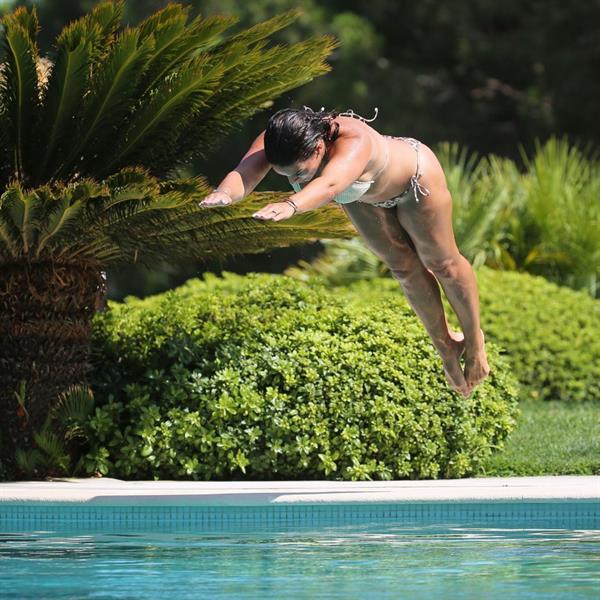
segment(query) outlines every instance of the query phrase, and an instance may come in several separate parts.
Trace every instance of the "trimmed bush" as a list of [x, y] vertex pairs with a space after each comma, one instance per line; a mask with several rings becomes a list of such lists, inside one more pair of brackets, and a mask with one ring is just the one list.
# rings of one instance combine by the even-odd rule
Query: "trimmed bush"
[[514, 427], [517, 388], [495, 348], [489, 345], [493, 374], [467, 401], [447, 387], [440, 362], [424, 330], [412, 312], [375, 304], [349, 306], [317, 281], [306, 284], [285, 276], [264, 274], [236, 275], [227, 272], [222, 279], [208, 273], [203, 281], [193, 280], [177, 289], [144, 300], [128, 297], [123, 304], [109, 302], [109, 311], [97, 315], [93, 326], [96, 412], [90, 421], [91, 440], [85, 468], [120, 478], [253, 479], [380, 479], [458, 477], [473, 473]]
[[[600, 301], [591, 298], [585, 293], [558, 286], [540, 277], [521, 273], [497, 271], [484, 267], [476, 271], [480, 295], [482, 327], [488, 341], [498, 343], [523, 388], [523, 393], [532, 398], [537, 398], [575, 401], [600, 400]], [[398, 282], [390, 278], [376, 278], [354, 283], [345, 288], [335, 288], [337, 294], [347, 289], [359, 303], [378, 303], [377, 298], [384, 294], [388, 300], [379, 299], [379, 304], [393, 302], [394, 306], [405, 307], [406, 303]], [[457, 327], [459, 323], [442, 293], [449, 321]]]

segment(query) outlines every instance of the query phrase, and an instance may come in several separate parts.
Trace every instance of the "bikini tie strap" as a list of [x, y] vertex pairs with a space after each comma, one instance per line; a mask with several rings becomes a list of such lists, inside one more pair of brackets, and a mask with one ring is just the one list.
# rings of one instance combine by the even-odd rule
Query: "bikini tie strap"
[[[374, 107], [375, 115], [371, 119], [367, 119], [355, 113], [352, 109], [348, 109], [347, 111], [339, 113], [340, 116], [347, 116], [354, 117], [366, 122], [371, 122], [377, 118], [378, 114], [378, 107]], [[316, 111], [309, 107], [303, 104], [303, 108], [305, 111], [309, 111], [316, 114]], [[325, 107], [321, 107], [319, 112], [325, 112]]]
[[375, 116], [370, 119], [367, 119], [357, 114], [351, 109], [347, 109], [347, 111], [338, 114], [341, 116], [347, 116], [354, 117], [366, 122], [370, 122], [376, 119], [378, 114], [378, 108], [376, 107], [374, 108], [375, 112]]
[[420, 192], [422, 196], [430, 196], [430, 191], [419, 183], [418, 180], [421, 176], [421, 173], [417, 173], [419, 174], [411, 176], [410, 183], [412, 187], [416, 202], [419, 202], [419, 198], [417, 192]]
[[416, 169], [416, 174], [411, 177], [410, 181], [416, 201], [419, 202], [419, 197], [417, 192], [420, 192], [423, 197], [430, 195], [430, 191], [425, 187], [420, 184], [418, 180], [422, 175], [420, 168], [420, 162], [419, 147], [421, 143], [420, 141], [414, 138], [406, 137], [405, 140], [415, 149], [417, 162]]

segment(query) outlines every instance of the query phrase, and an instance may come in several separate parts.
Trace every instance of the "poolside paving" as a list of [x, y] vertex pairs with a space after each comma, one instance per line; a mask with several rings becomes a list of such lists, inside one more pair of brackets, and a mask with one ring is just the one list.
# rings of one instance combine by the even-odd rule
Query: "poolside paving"
[[171, 481], [128, 481], [110, 478], [60, 478], [43, 481], [31, 481], [0, 483], [0, 503], [16, 503], [57, 502], [102, 505], [136, 504], [159, 505], [290, 505], [324, 503], [371, 502], [460, 502], [534, 500], [600, 500], [600, 476], [542, 476], [536, 477], [480, 478], [444, 480], [348, 481]]

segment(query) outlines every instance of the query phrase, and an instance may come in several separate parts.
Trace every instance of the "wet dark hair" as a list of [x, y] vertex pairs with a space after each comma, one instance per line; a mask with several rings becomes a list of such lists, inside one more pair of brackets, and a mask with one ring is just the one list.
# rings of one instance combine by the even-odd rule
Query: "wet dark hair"
[[264, 147], [267, 160], [272, 164], [280, 166], [288, 166], [294, 163], [308, 159], [314, 153], [319, 139], [323, 139], [327, 144], [335, 140], [339, 133], [339, 123], [331, 123], [339, 113], [335, 111], [314, 111], [305, 105], [302, 109], [289, 108], [281, 109], [272, 115], [268, 121], [264, 137]]

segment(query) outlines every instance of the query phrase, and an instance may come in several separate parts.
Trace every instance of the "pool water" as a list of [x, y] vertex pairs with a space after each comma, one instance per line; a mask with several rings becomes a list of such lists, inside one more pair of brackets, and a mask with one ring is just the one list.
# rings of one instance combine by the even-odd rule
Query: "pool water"
[[216, 530], [213, 526], [160, 524], [156, 525], [64, 525], [26, 528], [0, 523], [0, 597], [7, 598], [185, 599], [190, 598], [229, 599], [396, 599], [400, 598], [445, 600], [452, 599], [600, 599], [600, 528], [562, 528], [551, 522], [514, 521], [497, 526], [469, 523], [409, 523], [394, 518], [383, 521], [341, 524], [233, 525]]

